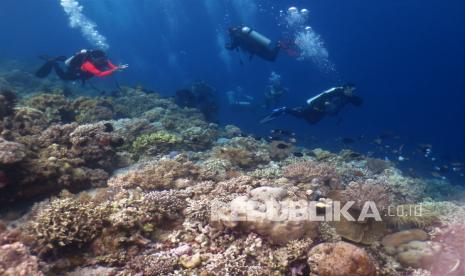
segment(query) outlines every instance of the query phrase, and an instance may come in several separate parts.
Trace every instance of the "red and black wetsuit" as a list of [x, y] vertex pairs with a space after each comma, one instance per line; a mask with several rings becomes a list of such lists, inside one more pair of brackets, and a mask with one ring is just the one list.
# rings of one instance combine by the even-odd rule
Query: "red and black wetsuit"
[[58, 76], [63, 80], [80, 80], [85, 81], [95, 76], [98, 77], [105, 77], [110, 75], [119, 69], [118, 67], [112, 64], [110, 60], [106, 59], [98, 60], [92, 60], [87, 53], [78, 53], [72, 58], [68, 64], [67, 70], [65, 71], [60, 67], [58, 63], [54, 62], [53, 66]]
[[98, 67], [91, 62], [92, 61], [88, 61], [84, 62], [80, 68], [81, 71], [91, 75], [90, 77], [94, 76], [99, 77], [105, 77], [110, 75], [118, 69], [118, 67], [112, 64], [111, 61], [107, 60], [106, 63], [105, 67], [109, 68], [108, 69], [108, 70], [103, 71], [102, 67], [104, 66], [98, 66]]

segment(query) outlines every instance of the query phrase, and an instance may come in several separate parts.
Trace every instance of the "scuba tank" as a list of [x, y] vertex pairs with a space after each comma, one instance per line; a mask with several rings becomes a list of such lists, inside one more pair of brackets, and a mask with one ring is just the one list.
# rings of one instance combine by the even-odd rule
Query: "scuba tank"
[[242, 27], [241, 31], [244, 36], [247, 36], [254, 40], [257, 44], [259, 44], [264, 47], [270, 49], [272, 46], [272, 41], [263, 35], [251, 29], [250, 27], [245, 26], [243, 27]]

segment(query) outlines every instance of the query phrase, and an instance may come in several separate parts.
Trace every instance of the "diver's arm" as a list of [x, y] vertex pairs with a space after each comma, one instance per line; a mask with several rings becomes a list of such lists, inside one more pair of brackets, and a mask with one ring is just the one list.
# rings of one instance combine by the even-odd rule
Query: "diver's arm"
[[118, 67], [113, 64], [109, 59], [107, 62], [107, 66], [111, 69], [118, 69]]
[[85, 72], [88, 72], [98, 77], [105, 77], [110, 75], [119, 69], [118, 68], [118, 67], [113, 68], [105, 71], [101, 71], [96, 68], [91, 62], [87, 61], [81, 66], [81, 70]]

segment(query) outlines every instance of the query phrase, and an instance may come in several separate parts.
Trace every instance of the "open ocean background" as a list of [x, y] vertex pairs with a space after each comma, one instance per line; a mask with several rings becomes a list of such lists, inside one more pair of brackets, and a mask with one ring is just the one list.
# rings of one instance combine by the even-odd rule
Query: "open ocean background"
[[[110, 47], [108, 53], [114, 62], [128, 63], [131, 68], [117, 77], [121, 84], [139, 84], [167, 96], [197, 80], [203, 80], [216, 88], [221, 104], [221, 124], [236, 124], [246, 131], [265, 136], [271, 128], [282, 128], [295, 131], [300, 145], [336, 150], [349, 147], [364, 153], [373, 152], [374, 156], [397, 161], [399, 156], [391, 150], [403, 147], [402, 156], [410, 159], [398, 164], [404, 168], [413, 168], [423, 175], [435, 170], [434, 166], [464, 161], [465, 153], [465, 2], [461, 0], [408, 0], [348, 1], [326, 0], [302, 1], [260, 0], [80, 0], [84, 14], [96, 23], [98, 31], [105, 36]], [[43, 54], [68, 56], [81, 49], [92, 47], [79, 30], [70, 28], [68, 18], [58, 0], [2, 0], [0, 4], [0, 59], [16, 59], [29, 62], [32, 73], [41, 62], [36, 56]], [[274, 64], [255, 58], [241, 67], [237, 53], [228, 53], [223, 50], [227, 27], [235, 25], [246, 24], [275, 40], [287, 38], [280, 10], [286, 11], [291, 6], [308, 9], [310, 13], [306, 24], [319, 34], [329, 55], [329, 61], [335, 66], [329, 71], [310, 60], [300, 61], [282, 54]], [[287, 117], [266, 125], [259, 125], [258, 121], [267, 114], [267, 110], [258, 108], [252, 111], [232, 112], [226, 104], [225, 92], [240, 86], [260, 103], [271, 71], [281, 74], [283, 83], [291, 91], [282, 99], [282, 105], [290, 106], [303, 105], [306, 99], [331, 87], [348, 82], [355, 83], [366, 104], [361, 108], [346, 107], [337, 118], [327, 118], [317, 125], [309, 126], [303, 121]], [[432, 144], [435, 161], [426, 158], [417, 151], [418, 144]], [[382, 149], [372, 142], [379, 135], [386, 132], [398, 137], [385, 140]], [[445, 176], [463, 185], [465, 179], [457, 174], [450, 173]], [[353, 144], [345, 145], [340, 142], [340, 137], [356, 139]], [[112, 85], [111, 80], [98, 80], [97, 85]]]

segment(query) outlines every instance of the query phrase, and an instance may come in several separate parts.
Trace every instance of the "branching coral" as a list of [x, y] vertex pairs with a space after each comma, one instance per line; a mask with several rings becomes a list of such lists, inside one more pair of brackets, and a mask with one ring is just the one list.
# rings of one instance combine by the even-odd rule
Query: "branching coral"
[[157, 226], [163, 222], [178, 219], [182, 210], [186, 207], [186, 203], [182, 195], [173, 191], [169, 191], [142, 193], [128, 191], [124, 191], [117, 195], [112, 205], [111, 203], [113, 212], [108, 218], [109, 222], [115, 227], [127, 229], [135, 228], [147, 233], [153, 232]]
[[34, 239], [33, 249], [40, 255], [46, 254], [52, 252], [58, 252], [60, 249], [74, 247], [81, 247], [91, 241], [98, 236], [103, 226], [104, 219], [108, 214], [109, 209], [105, 206], [96, 206], [90, 202], [82, 201], [78, 199], [70, 198], [60, 198], [52, 200], [49, 204], [40, 207], [33, 219], [26, 227], [26, 230]]
[[132, 145], [133, 152], [140, 154], [148, 152], [151, 153], [165, 153], [177, 147], [182, 142], [182, 138], [175, 134], [164, 131], [158, 131], [148, 134], [144, 134], [136, 138]]
[[24, 101], [24, 105], [41, 111], [45, 114], [49, 122], [70, 122], [74, 120], [74, 113], [70, 105], [70, 103], [63, 95], [55, 94], [39, 93]]
[[363, 209], [364, 205], [368, 202], [375, 202], [376, 206], [379, 211], [387, 211], [390, 204], [390, 199], [388, 193], [382, 184], [372, 180], [368, 180], [364, 182], [353, 182], [349, 183], [348, 187], [341, 194], [343, 203], [344, 202], [354, 201], [352, 208], [359, 211]]
[[313, 183], [320, 186], [324, 185], [328, 186], [332, 188], [337, 188], [340, 184], [340, 177], [337, 173], [334, 167], [324, 163], [318, 163], [311, 161], [304, 161], [292, 164], [284, 168], [283, 175], [287, 178], [296, 182], [303, 183]]
[[178, 258], [174, 255], [162, 253], [154, 253], [150, 254], [149, 253], [138, 256], [132, 260], [126, 265], [123, 275], [134, 275], [140, 273], [143, 275], [167, 275], [173, 271], [178, 262]]
[[139, 169], [129, 171], [118, 175], [109, 180], [108, 185], [111, 187], [115, 187], [132, 188], [139, 187], [145, 190], [152, 190], [169, 189], [179, 184], [184, 185], [186, 181], [196, 180], [200, 175], [199, 168], [191, 162], [186, 162], [174, 160], [163, 160], [152, 164], [147, 165]]
[[213, 150], [213, 155], [217, 158], [228, 160], [235, 166], [247, 169], [256, 167], [257, 165], [266, 163], [270, 162], [269, 149], [266, 145], [262, 144], [254, 139], [250, 137], [236, 137], [227, 142], [225, 145], [215, 147]]
[[75, 120], [80, 123], [86, 123], [95, 122], [103, 120], [111, 120], [114, 116], [112, 102], [106, 99], [96, 98], [80, 97], [73, 101], [71, 105], [76, 114]]

